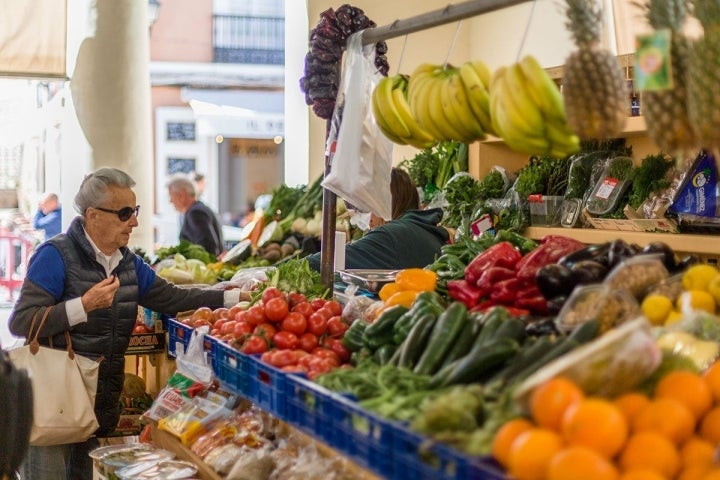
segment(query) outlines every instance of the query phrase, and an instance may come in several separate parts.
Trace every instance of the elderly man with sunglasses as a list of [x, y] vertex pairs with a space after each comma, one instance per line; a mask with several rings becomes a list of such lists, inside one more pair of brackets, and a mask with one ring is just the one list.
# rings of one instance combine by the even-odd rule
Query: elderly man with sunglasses
[[[125, 354], [140, 305], [155, 311], [171, 314], [204, 306], [216, 307], [233, 305], [248, 294], [237, 290], [218, 290], [193, 288], [181, 289], [157, 276], [154, 271], [127, 247], [133, 229], [138, 226], [136, 196], [132, 189], [136, 183], [128, 174], [114, 168], [102, 168], [84, 178], [73, 202], [80, 215], [73, 220], [66, 234], [58, 235], [39, 246], [31, 259], [18, 301], [9, 319], [11, 333], [26, 337], [35, 312], [54, 306], [40, 334], [40, 342], [63, 350], [66, 344], [64, 334], [68, 330], [76, 353], [92, 358], [104, 357], [100, 366], [95, 412], [100, 426], [95, 436], [81, 443], [42, 447], [31, 446], [20, 473], [23, 480], [92, 479], [92, 463], [87, 453], [98, 445], [96, 437], [105, 436], [114, 430], [119, 418], [118, 402], [124, 379]], [[56, 391], [34, 392], [35, 397], [63, 394]]]

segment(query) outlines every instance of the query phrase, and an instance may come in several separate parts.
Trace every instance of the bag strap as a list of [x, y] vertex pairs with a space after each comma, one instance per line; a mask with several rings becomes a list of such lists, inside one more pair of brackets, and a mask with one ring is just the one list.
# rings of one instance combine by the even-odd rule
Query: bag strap
[[34, 356], [39, 350], [40, 345], [38, 339], [41, 330], [54, 306], [48, 306], [45, 310], [43, 314], [42, 318], [33, 337], [33, 328], [38, 314], [40, 310], [36, 311], [35, 315], [33, 317], [28, 335], [28, 339], [32, 338], [29, 343], [30, 347], [30, 351]]

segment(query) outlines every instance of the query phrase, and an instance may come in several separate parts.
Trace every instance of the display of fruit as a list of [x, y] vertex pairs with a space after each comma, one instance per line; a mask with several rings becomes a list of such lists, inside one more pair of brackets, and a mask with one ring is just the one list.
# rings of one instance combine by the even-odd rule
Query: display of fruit
[[720, 145], [717, 134], [720, 124], [720, 111], [715, 92], [720, 81], [720, 76], [714, 67], [718, 48], [720, 44], [720, 10], [717, 6], [716, 2], [708, 0], [693, 0], [693, 13], [703, 26], [704, 35], [693, 42], [690, 54], [687, 83], [688, 93], [688, 110], [689, 118], [701, 147], [710, 149]]
[[[363, 29], [375, 27], [375, 23], [367, 17], [361, 9], [347, 4], [343, 4], [335, 10], [329, 8], [320, 14], [320, 22], [310, 31], [309, 49], [304, 62], [304, 75], [300, 80], [300, 89], [305, 95], [305, 103], [311, 106], [315, 114], [324, 119], [328, 119], [332, 116], [338, 91], [338, 82], [340, 74], [340, 64], [347, 39], [350, 35]], [[375, 47], [376, 53], [374, 64], [382, 75], [387, 75], [389, 67], [385, 54], [387, 50], [386, 42], [378, 42]]]
[[536, 155], [550, 155], [561, 159], [579, 150], [579, 139], [568, 126], [563, 103], [558, 87], [533, 56], [527, 55], [519, 62], [509, 66], [499, 68], [493, 76], [490, 89], [490, 115], [495, 133], [501, 137], [509, 147], [516, 151]]
[[627, 117], [628, 96], [627, 84], [617, 58], [610, 52], [600, 46], [601, 30], [604, 25], [601, 4], [596, 0], [565, 0], [566, 6], [567, 26], [578, 49], [566, 59], [563, 78], [563, 94], [568, 122], [575, 133], [583, 140], [597, 138], [608, 138], [618, 136], [623, 130]]

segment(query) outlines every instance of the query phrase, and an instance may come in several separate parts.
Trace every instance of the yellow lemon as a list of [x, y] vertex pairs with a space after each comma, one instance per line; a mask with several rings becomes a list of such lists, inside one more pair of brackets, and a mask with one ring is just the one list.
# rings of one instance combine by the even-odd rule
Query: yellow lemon
[[642, 302], [641, 307], [643, 313], [648, 320], [654, 325], [663, 325], [668, 316], [673, 309], [673, 303], [668, 297], [656, 294], [652, 294], [646, 296]]
[[720, 273], [716, 267], [708, 264], [699, 264], [689, 267], [682, 276], [682, 284], [685, 290], [707, 290], [709, 283]]
[[676, 307], [680, 312], [685, 313], [699, 310], [714, 314], [715, 312], [716, 306], [714, 298], [707, 291], [701, 290], [686, 290], [677, 298]]
[[710, 281], [708, 285], [707, 290], [714, 299], [716, 303], [716, 305], [720, 306], [720, 274], [718, 274]]

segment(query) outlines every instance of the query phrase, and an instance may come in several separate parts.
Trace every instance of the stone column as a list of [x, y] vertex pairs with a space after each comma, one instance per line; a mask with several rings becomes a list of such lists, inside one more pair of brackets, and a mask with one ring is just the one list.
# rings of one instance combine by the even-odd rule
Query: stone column
[[[79, 46], [74, 71], [69, 71], [71, 98], [70, 110], [74, 109], [78, 130], [77, 140], [86, 139], [86, 146], [74, 144], [63, 149], [63, 188], [66, 210], [71, 210], [71, 200], [85, 174], [102, 167], [114, 167], [128, 172], [137, 183], [134, 189], [141, 209], [138, 228], [134, 231], [130, 244], [151, 251], [153, 239], [153, 212], [154, 164], [152, 150], [151, 105], [149, 71], [149, 37], [147, 11], [147, 2], [135, 0], [96, 0], [87, 2], [87, 31]], [[68, 137], [73, 138], [72, 132], [68, 132]], [[79, 156], [72, 155], [75, 150]]]

